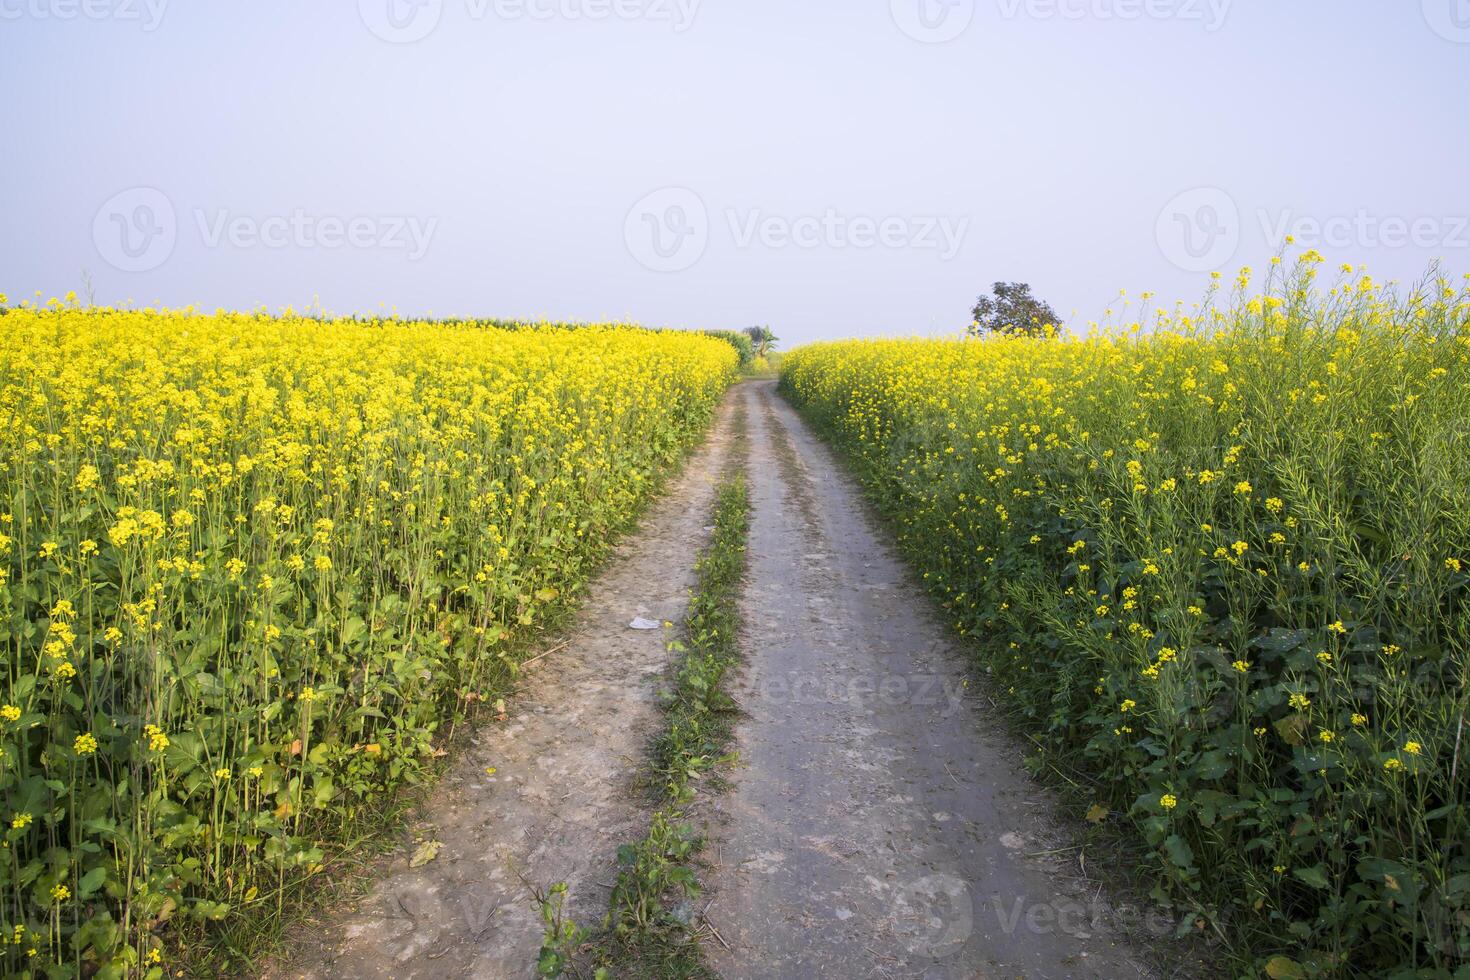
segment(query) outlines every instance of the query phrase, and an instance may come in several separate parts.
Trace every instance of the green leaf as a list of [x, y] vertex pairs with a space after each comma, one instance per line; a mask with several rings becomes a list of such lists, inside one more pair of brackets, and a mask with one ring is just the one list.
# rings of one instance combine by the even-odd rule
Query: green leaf
[[1323, 868], [1319, 865], [1310, 867], [1294, 869], [1292, 873], [1294, 877], [1315, 888], [1326, 890], [1331, 887], [1331, 883]]
[[1274, 652], [1284, 654], [1301, 646], [1311, 638], [1308, 631], [1276, 628], [1271, 630], [1269, 634], [1256, 640], [1255, 646], [1264, 651]]
[[1207, 780], [1219, 779], [1229, 773], [1235, 766], [1228, 753], [1222, 750], [1212, 750], [1203, 754], [1195, 767], [1196, 774], [1200, 779]]
[[86, 873], [80, 880], [78, 884], [78, 898], [88, 898], [99, 889], [106, 879], [107, 871], [105, 867], [99, 866]]
[[313, 803], [316, 808], [325, 808], [337, 794], [336, 786], [331, 778], [320, 777], [313, 783]]
[[357, 616], [352, 616], [343, 623], [340, 642], [344, 646], [350, 646], [361, 636], [366, 632], [366, 626], [363, 620]]
[[1164, 843], [1164, 847], [1171, 861], [1178, 867], [1182, 869], [1187, 869], [1193, 866], [1194, 857], [1191, 847], [1181, 836], [1175, 834], [1169, 836]]

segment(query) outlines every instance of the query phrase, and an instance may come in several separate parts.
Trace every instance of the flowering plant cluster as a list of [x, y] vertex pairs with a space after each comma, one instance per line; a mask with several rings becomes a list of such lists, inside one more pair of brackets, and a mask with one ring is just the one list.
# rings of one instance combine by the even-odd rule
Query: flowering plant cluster
[[1085, 335], [817, 344], [786, 356], [783, 389], [847, 451], [896, 526], [903, 544], [1001, 692], [1057, 765], [1068, 763], [1094, 799], [1128, 814], [1151, 847], [1156, 899], [1178, 909], [1182, 928], [1232, 934], [1245, 952], [1272, 956], [1270, 976], [1458, 976], [1470, 963], [1470, 740], [1470, 333], [1470, 293], [1439, 277], [1404, 296], [1350, 268], [1329, 288], [1315, 285], [1321, 258], [1310, 252], [1291, 269], [1276, 264], [1259, 294], [1243, 271], [1228, 303], [1216, 298]]
[[7, 667], [0, 693], [0, 893], [4, 898], [0, 969], [6, 976], [158, 976], [176, 973], [166, 941], [245, 916], [274, 914], [283, 896], [325, 865], [395, 788], [430, 777], [437, 748], [454, 723], [516, 675], [518, 642], [579, 588], [667, 467], [701, 436], [738, 361], [730, 344], [708, 337], [616, 327], [497, 329], [475, 325], [80, 308], [58, 303], [0, 311], [0, 639]]

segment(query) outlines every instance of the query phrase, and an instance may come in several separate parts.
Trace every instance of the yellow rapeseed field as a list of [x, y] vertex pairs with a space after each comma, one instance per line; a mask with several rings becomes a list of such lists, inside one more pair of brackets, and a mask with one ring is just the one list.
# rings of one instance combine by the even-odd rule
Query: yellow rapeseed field
[[1310, 252], [1291, 272], [1278, 265], [1258, 292], [1242, 272], [1233, 300], [1168, 311], [1085, 336], [849, 342], [808, 346], [785, 357], [783, 389], [851, 453], [923, 573], [1011, 707], [1076, 783], [1094, 818], [1123, 813], [1149, 842], [1154, 898], [1176, 908], [1182, 930], [1233, 935], [1273, 978], [1334, 975], [1451, 977], [1470, 969], [1470, 738], [1470, 342], [1470, 294], [1442, 277], [1402, 293], [1346, 268], [1332, 287], [1316, 286], [1320, 257]]
[[614, 327], [514, 329], [219, 313], [91, 310], [59, 304], [0, 312], [0, 639], [8, 656], [0, 709], [0, 885], [4, 974], [132, 976], [174, 974], [165, 937], [277, 909], [285, 891], [330, 860], [334, 847], [396, 787], [425, 778], [446, 728], [515, 675], [515, 643], [579, 586], [662, 472], [703, 432], [737, 362], [733, 347], [715, 338]]

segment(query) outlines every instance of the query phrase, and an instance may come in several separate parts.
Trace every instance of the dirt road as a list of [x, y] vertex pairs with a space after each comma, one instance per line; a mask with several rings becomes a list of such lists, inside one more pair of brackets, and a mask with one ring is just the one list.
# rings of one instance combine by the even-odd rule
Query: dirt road
[[1067, 872], [1077, 854], [1038, 854], [1064, 845], [1047, 820], [1054, 802], [1021, 771], [1017, 741], [996, 731], [965, 684], [964, 668], [927, 600], [888, 548], [849, 478], [769, 382], [742, 387], [748, 418], [752, 517], [743, 650], [748, 663], [739, 696], [750, 717], [739, 727], [740, 770], [726, 802], [708, 917], [731, 948], [710, 947], [717, 969], [728, 978], [902, 977], [1027, 978], [1097, 977], [1118, 980], [1151, 975], [1126, 949], [1091, 887]]
[[425, 806], [418, 824], [422, 837], [443, 844], [434, 860], [418, 868], [409, 867], [416, 847], [407, 845], [385, 869], [385, 877], [356, 910], [330, 917], [310, 930], [320, 938], [290, 961], [270, 968], [266, 977], [359, 980], [431, 980], [533, 977], [544, 927], [515, 868], [541, 887], [566, 881], [577, 920], [594, 925], [605, 915], [618, 845], [641, 838], [647, 819], [634, 781], [646, 770], [645, 749], [661, 718], [655, 696], [670, 661], [663, 631], [639, 632], [627, 628], [633, 618], [681, 621], [694, 583], [695, 555], [705, 544], [716, 485], [728, 461], [738, 404], [728, 399], [710, 438], [591, 584], [564, 648], [529, 669], [511, 702], [507, 723], [488, 725], [473, 741], [454, 747], [461, 755]]
[[542, 927], [511, 862], [537, 884], [568, 881], [576, 919], [595, 925], [604, 915], [618, 845], [639, 838], [649, 818], [631, 781], [647, 766], [646, 749], [660, 718], [654, 695], [669, 664], [662, 634], [628, 631], [632, 616], [677, 620], [683, 615], [717, 480], [732, 459], [735, 419], [745, 419], [753, 514], [743, 608], [745, 669], [735, 692], [747, 714], [737, 732], [740, 761], [729, 793], [714, 798], [703, 907], [725, 945], [707, 944], [715, 968], [729, 979], [913, 977], [983, 980], [1150, 977], [1094, 882], [1080, 880], [1076, 851], [1051, 820], [1056, 802], [1021, 771], [1019, 742], [996, 728], [989, 703], [967, 688], [965, 666], [929, 601], [893, 554], [850, 479], [769, 382], [750, 382], [732, 392], [711, 438], [590, 589], [567, 647], [529, 673], [504, 725], [491, 725], [469, 746], [423, 812], [424, 835], [444, 845], [432, 863], [412, 869], [407, 846], [360, 909], [319, 923], [319, 945], [266, 975], [275, 978], [514, 978], [534, 976]]

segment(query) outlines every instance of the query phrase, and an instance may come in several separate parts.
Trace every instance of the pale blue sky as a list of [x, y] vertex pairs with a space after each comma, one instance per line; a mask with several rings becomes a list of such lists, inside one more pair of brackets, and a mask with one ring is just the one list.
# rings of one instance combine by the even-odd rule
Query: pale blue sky
[[516, 0], [262, 0], [233, 4], [148, 0], [0, 0], [0, 215], [0, 292], [62, 294], [91, 272], [97, 300], [240, 307], [321, 302], [330, 310], [581, 319], [626, 318], [654, 325], [722, 328], [769, 322], [788, 343], [844, 335], [951, 332], [962, 327], [974, 297], [996, 279], [1025, 279], [1065, 314], [1096, 318], [1120, 288], [1193, 300], [1211, 268], [1262, 263], [1286, 228], [1334, 261], [1364, 261], [1381, 277], [1415, 279], [1436, 256], [1454, 273], [1470, 272], [1470, 125], [1470, 0], [955, 0]]

